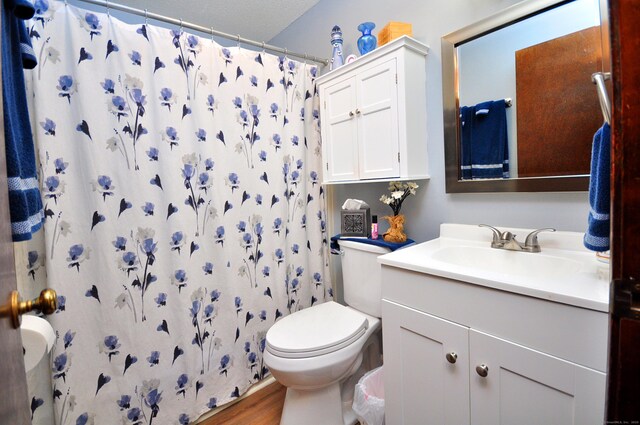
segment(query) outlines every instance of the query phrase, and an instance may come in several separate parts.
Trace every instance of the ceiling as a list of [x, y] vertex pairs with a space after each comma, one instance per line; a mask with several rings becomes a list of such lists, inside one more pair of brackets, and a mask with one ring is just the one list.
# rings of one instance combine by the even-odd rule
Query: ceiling
[[111, 0], [114, 2], [143, 10], [178, 19], [209, 28], [213, 26], [216, 30], [232, 34], [238, 34], [244, 38], [267, 42], [277, 35], [299, 17], [316, 4], [320, 0]]

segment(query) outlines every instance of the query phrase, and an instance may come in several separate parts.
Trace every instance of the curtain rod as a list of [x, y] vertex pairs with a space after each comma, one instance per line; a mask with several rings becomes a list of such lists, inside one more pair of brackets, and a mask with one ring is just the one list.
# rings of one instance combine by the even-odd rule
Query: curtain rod
[[192, 23], [184, 22], [180, 19], [173, 18], [151, 12], [112, 2], [108, 0], [78, 0], [78, 1], [104, 7], [108, 10], [110, 9], [117, 10], [145, 17], [145, 19], [151, 19], [164, 22], [186, 28], [224, 38], [234, 40], [240, 43], [257, 47], [275, 52], [282, 53], [286, 56], [292, 56], [319, 63], [327, 66], [330, 60], [301, 53], [291, 52], [284, 48], [279, 47], [241, 37], [240, 35], [234, 35], [219, 31]]

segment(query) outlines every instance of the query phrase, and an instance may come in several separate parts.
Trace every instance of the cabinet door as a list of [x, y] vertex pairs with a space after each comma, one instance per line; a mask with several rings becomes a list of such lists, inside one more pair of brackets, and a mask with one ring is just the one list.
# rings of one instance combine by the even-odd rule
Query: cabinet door
[[359, 173], [361, 179], [369, 179], [393, 177], [399, 177], [399, 140], [396, 60], [393, 59], [363, 71], [356, 76], [358, 100], [356, 113], [358, 126], [358, 145], [360, 162]]
[[[470, 334], [470, 354], [471, 415], [474, 424], [483, 425], [513, 424], [524, 425], [577, 425], [602, 424], [604, 420], [605, 382], [605, 374], [471, 329]], [[481, 377], [476, 371], [476, 366], [485, 364], [488, 368], [487, 377]]]
[[355, 78], [350, 78], [323, 88], [321, 95], [323, 102], [322, 131], [323, 157], [325, 164], [325, 171], [324, 181], [358, 180], [358, 158], [356, 113], [356, 93]]
[[[382, 312], [384, 353], [385, 415], [385, 423], [395, 425], [458, 425], [469, 424], [469, 383], [468, 328], [383, 299]], [[456, 353], [455, 363], [450, 363], [447, 359], [447, 353]]]

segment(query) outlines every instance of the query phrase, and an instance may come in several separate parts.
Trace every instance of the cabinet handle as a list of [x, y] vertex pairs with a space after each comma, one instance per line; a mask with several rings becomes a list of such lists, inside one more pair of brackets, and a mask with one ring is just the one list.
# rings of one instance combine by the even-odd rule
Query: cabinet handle
[[352, 111], [349, 112], [349, 117], [353, 117], [354, 116], [354, 112]]
[[484, 364], [483, 364], [476, 366], [476, 371], [479, 376], [484, 378], [488, 376], [488, 372], [489, 370], [488, 366]]
[[356, 109], [355, 113], [358, 115], [362, 112], [358, 109]]
[[446, 359], [449, 363], [454, 364], [456, 363], [457, 359], [457, 355], [455, 352], [451, 352], [446, 354]]

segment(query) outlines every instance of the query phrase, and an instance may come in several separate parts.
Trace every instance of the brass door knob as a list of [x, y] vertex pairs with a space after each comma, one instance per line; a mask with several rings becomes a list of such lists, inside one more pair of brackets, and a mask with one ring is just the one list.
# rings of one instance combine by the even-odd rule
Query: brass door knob
[[57, 308], [57, 295], [55, 291], [51, 289], [46, 289], [41, 291], [39, 297], [32, 300], [22, 301], [18, 292], [19, 291], [12, 291], [9, 304], [0, 307], [0, 317], [10, 317], [14, 328], [19, 328], [21, 323], [21, 316], [28, 312], [37, 311], [47, 315], [54, 313]]

